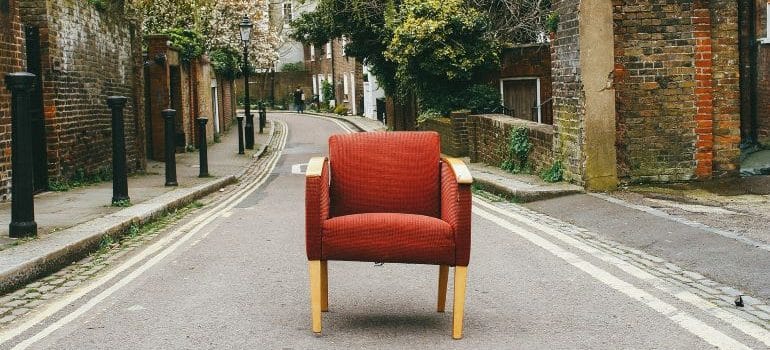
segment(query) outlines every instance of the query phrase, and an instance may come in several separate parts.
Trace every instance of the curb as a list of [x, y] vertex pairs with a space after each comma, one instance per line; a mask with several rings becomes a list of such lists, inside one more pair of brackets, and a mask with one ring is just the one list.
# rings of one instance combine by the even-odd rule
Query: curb
[[[267, 147], [272, 141], [274, 134], [275, 129], [275, 125], [271, 120], [270, 125], [270, 129], [268, 134], [269, 134], [267, 142], [263, 145], [261, 147], [252, 157], [257, 159], [261, 158], [264, 154], [267, 148]], [[240, 178], [244, 172], [242, 172], [238, 177]]]
[[576, 189], [549, 189], [527, 190], [512, 188], [490, 180], [474, 177], [474, 184], [480, 189], [513, 201], [520, 203], [524, 203], [555, 198], [570, 195], [584, 193], [584, 191]]
[[38, 244], [30, 243], [7, 249], [15, 254], [0, 254], [0, 294], [16, 289], [45, 275], [49, 274], [74, 261], [81, 259], [97, 249], [103, 236], [119, 237], [134, 224], [140, 225], [160, 216], [169, 211], [186, 205], [225, 186], [235, 183], [237, 179], [233, 174], [195, 187], [175, 190], [111, 214], [72, 227], [40, 240]]

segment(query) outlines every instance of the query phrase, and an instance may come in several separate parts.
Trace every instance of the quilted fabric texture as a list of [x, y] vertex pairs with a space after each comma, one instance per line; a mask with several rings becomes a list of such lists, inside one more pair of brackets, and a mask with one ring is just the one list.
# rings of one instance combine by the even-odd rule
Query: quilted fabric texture
[[321, 176], [313, 177], [306, 177], [306, 184], [305, 200], [306, 208], [306, 251], [309, 260], [319, 260], [321, 257], [321, 225], [329, 216], [330, 201], [329, 192], [329, 170], [328, 159], [324, 163]]
[[471, 234], [471, 213], [472, 199], [470, 189], [470, 185], [458, 185], [454, 173], [449, 165], [442, 162], [441, 167], [442, 174], [441, 191], [441, 219], [450, 224], [454, 232], [455, 255], [456, 261], [451, 265], [462, 266], [468, 266], [470, 256]]
[[439, 172], [440, 143], [438, 134], [434, 132], [377, 132], [339, 135], [330, 136], [329, 142], [331, 174], [331, 217], [362, 213], [407, 213], [439, 217], [440, 178]]
[[369, 213], [367, 214], [355, 214], [331, 218], [323, 222], [322, 247], [322, 260], [336, 260], [436, 264], [455, 265], [455, 250], [452, 227], [444, 221], [436, 218], [420, 215], [393, 213]]

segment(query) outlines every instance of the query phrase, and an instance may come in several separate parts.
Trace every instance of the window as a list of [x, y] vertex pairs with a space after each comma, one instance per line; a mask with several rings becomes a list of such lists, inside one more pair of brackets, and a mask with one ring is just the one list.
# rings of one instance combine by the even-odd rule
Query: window
[[310, 60], [313, 61], [315, 60], [315, 49], [314, 44], [310, 44]]
[[312, 90], [314, 95], [317, 95], [318, 93], [318, 83], [316, 77], [317, 76], [313, 76], [311, 77], [313, 90]]
[[10, 13], [10, 7], [9, 0], [0, 0], [0, 13], [4, 14], [6, 15]]
[[284, 22], [287, 23], [291, 22], [292, 18], [292, 4], [289, 2], [283, 4], [283, 14]]
[[346, 56], [345, 50], [347, 45], [347, 40], [346, 36], [343, 35], [341, 39], [342, 47], [342, 56]]
[[326, 45], [326, 58], [331, 58], [332, 56], [332, 43], [330, 42], [329, 41]]
[[346, 95], [348, 95], [349, 91], [348, 86], [348, 76], [347, 74], [343, 74], [343, 93]]

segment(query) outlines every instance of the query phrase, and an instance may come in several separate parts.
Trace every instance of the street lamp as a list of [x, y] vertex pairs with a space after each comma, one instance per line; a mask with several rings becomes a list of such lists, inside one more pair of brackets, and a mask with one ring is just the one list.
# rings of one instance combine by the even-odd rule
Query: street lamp
[[253, 27], [252, 23], [245, 13], [240, 24], [240, 38], [243, 44], [244, 50], [243, 70], [244, 76], [245, 109], [246, 124], [245, 127], [245, 140], [246, 148], [250, 149], [254, 149], [254, 128], [253, 117], [250, 112], [249, 76], [248, 49], [250, 39], [251, 31]]

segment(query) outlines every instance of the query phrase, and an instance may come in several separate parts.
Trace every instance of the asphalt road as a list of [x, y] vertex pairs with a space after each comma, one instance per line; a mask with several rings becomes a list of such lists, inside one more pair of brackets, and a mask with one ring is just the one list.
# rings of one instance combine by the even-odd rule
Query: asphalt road
[[478, 349], [646, 349], [767, 348], [770, 344], [768, 328], [746, 321], [732, 309], [721, 313], [723, 306], [711, 308], [708, 299], [689, 294], [637, 261], [634, 255], [617, 247], [607, 251], [589, 232], [512, 204], [474, 199], [472, 255], [469, 270], [464, 339], [451, 340], [451, 273], [447, 313], [435, 313], [435, 299], [438, 270], [436, 266], [329, 262], [330, 311], [323, 315], [323, 336], [315, 337], [310, 330], [309, 284], [304, 244], [304, 175], [293, 173], [312, 156], [325, 154], [328, 135], [345, 131], [335, 122], [288, 114], [269, 116], [286, 122], [290, 131], [282, 154], [260, 188], [232, 195], [230, 205], [202, 212], [181, 229], [171, 229], [167, 236], [174, 238], [158, 249], [148, 247], [124, 258], [139, 261], [87, 293], [81, 287], [82, 298], [38, 312], [39, 324], [17, 324], [20, 335], [1, 345], [8, 348], [18, 344], [37, 349], [418, 349], [447, 348]]

